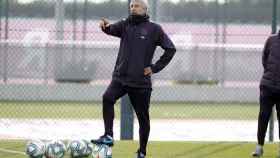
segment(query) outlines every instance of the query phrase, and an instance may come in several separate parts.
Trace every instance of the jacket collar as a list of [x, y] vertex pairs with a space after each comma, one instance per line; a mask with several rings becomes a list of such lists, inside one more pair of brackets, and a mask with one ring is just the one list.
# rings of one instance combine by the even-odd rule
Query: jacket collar
[[128, 20], [130, 24], [135, 25], [141, 24], [141, 23], [149, 21], [149, 15], [129, 15]]

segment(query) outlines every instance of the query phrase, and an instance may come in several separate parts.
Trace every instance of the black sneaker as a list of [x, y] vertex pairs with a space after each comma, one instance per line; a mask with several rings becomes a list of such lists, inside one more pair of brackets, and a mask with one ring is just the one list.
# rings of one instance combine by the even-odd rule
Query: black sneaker
[[94, 144], [100, 145], [99, 144], [109, 145], [107, 146], [112, 147], [114, 145], [114, 141], [112, 137], [108, 135], [104, 135], [102, 136], [98, 139], [94, 139], [90, 141]]
[[145, 154], [144, 154], [138, 150], [136, 153], [136, 158], [145, 158]]

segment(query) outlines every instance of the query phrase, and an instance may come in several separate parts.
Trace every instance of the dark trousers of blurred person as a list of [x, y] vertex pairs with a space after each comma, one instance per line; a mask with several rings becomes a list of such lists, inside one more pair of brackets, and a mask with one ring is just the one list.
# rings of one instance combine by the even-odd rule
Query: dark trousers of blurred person
[[[276, 89], [267, 87], [265, 86], [261, 86], [260, 89], [260, 109], [258, 119], [258, 130], [257, 134], [258, 140], [258, 144], [262, 146], [264, 145], [265, 137], [268, 125], [274, 105], [276, 106], [277, 115], [278, 123], [280, 123], [279, 121], [280, 119], [280, 89]], [[279, 131], [279, 136], [280, 134], [280, 128]]]
[[[280, 125], [280, 89], [264, 86], [260, 86], [260, 96], [259, 100], [260, 104], [260, 107], [258, 119], [258, 129], [257, 134], [258, 144], [257, 144], [255, 152], [254, 151], [252, 155], [255, 157], [259, 157], [263, 155], [263, 149], [264, 143], [269, 121], [271, 117], [271, 115], [273, 111], [273, 107], [276, 106], [277, 116], [278, 121], [278, 125]], [[278, 130], [280, 137], [280, 127]]]

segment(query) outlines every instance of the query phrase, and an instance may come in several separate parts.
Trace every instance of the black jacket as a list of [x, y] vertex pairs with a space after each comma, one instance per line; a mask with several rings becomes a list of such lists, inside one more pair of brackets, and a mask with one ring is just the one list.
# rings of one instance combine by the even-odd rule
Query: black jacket
[[[113, 80], [118, 80], [127, 85], [132, 87], [136, 87], [151, 88], [151, 76], [144, 76], [144, 68], [151, 66], [153, 73], [156, 73], [162, 70], [170, 61], [174, 55], [176, 51], [175, 46], [167, 35], [163, 30], [160, 25], [150, 22], [147, 15], [143, 20], [135, 23], [128, 18], [115, 23], [104, 29], [103, 31], [107, 34], [121, 38], [120, 39], [120, 46], [117, 59], [114, 70], [113, 75]], [[161, 46], [165, 51], [158, 61], [154, 64], [152, 64], [152, 59], [154, 55], [155, 50], [157, 46]]]
[[273, 35], [268, 38], [265, 45], [263, 52], [262, 58], [262, 62], [264, 70], [260, 85], [262, 86], [262, 85], [278, 89], [280, 89], [280, 30], [278, 34], [279, 35]]

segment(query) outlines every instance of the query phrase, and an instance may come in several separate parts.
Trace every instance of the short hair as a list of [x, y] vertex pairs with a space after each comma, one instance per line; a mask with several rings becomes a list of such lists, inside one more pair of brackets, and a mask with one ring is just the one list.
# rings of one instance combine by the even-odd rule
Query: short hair
[[149, 5], [147, 0], [131, 0], [131, 3], [135, 2], [139, 2], [140, 3], [144, 6], [147, 11], [149, 7]]

